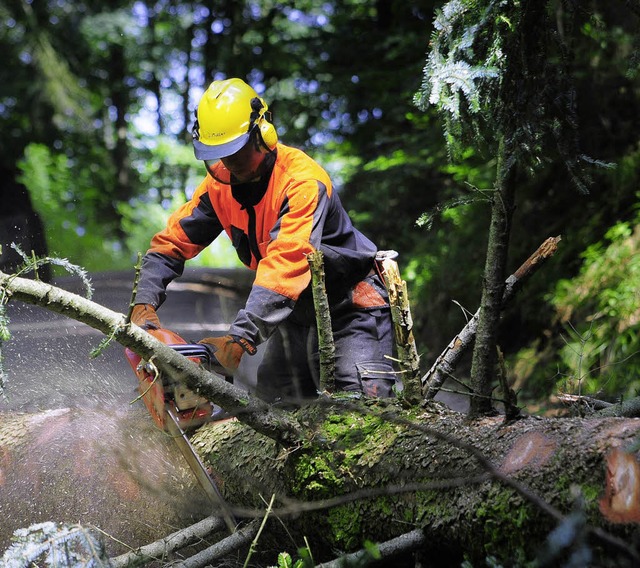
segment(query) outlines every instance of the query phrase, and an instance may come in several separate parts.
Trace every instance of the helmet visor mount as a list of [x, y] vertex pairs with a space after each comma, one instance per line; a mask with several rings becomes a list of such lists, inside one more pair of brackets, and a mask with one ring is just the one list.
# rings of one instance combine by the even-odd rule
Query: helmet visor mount
[[211, 160], [205, 160], [203, 161], [205, 166], [205, 168], [208, 174], [218, 181], [220, 181], [218, 177], [215, 173], [215, 166], [221, 161], [218, 159], [213, 159]]

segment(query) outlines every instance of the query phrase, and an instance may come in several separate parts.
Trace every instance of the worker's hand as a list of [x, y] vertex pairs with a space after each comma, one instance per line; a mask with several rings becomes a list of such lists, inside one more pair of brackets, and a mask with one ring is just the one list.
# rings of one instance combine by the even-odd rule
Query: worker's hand
[[207, 346], [212, 356], [212, 363], [215, 370], [225, 375], [230, 376], [237, 370], [242, 356], [245, 352], [251, 355], [256, 354], [256, 347], [244, 338], [230, 335], [226, 335], [221, 337], [211, 337], [202, 339], [199, 343]]
[[146, 330], [155, 329], [159, 329], [162, 327], [159, 319], [153, 306], [149, 304], [136, 304], [133, 309], [131, 316], [131, 322]]

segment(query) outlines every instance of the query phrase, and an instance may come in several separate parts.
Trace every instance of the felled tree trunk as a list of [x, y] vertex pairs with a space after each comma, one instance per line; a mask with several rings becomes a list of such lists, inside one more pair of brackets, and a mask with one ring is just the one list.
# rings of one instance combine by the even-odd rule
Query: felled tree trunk
[[[489, 553], [508, 564], [516, 558], [531, 559], [542, 547], [548, 534], [561, 522], [569, 543], [579, 547], [587, 539], [595, 554], [620, 567], [640, 562], [630, 543], [638, 542], [640, 515], [640, 465], [635, 441], [640, 433], [640, 421], [626, 418], [560, 419], [527, 418], [506, 424], [499, 417], [471, 421], [433, 401], [420, 409], [406, 410], [388, 400], [347, 401], [323, 397], [294, 413], [275, 409], [212, 376], [135, 326], [124, 325], [122, 316], [58, 288], [0, 274], [0, 293], [66, 314], [110, 334], [147, 358], [153, 353], [155, 364], [229, 411], [237, 412], [237, 418], [205, 425], [192, 436], [191, 442], [209, 465], [236, 517], [263, 515], [268, 501], [275, 495], [275, 514], [281, 522], [272, 520], [260, 540], [260, 549], [268, 554], [303, 546], [305, 536], [316, 563], [361, 547], [365, 541], [387, 541], [396, 536], [423, 529], [425, 536], [422, 552], [442, 564], [459, 565], [463, 555], [477, 563]], [[578, 491], [585, 507], [575, 509]]]
[[[578, 491], [584, 501], [584, 513], [592, 545], [606, 558], [620, 558], [621, 566], [636, 554], [624, 548], [639, 536], [640, 506], [640, 466], [632, 446], [640, 430], [639, 421], [620, 419], [523, 419], [505, 425], [499, 417], [472, 422], [434, 402], [413, 414], [383, 403], [367, 402], [355, 410], [322, 405], [297, 411], [301, 422], [311, 427], [321, 445], [311, 442], [295, 451], [285, 451], [235, 420], [203, 426], [191, 440], [220, 481], [224, 496], [239, 513], [259, 515], [270, 495], [276, 495], [276, 513], [299, 544], [307, 536], [316, 561], [358, 548], [366, 541], [383, 542], [418, 527], [425, 531], [424, 551], [429, 558], [448, 558], [458, 567], [463, 555], [480, 562], [489, 553], [506, 562], [520, 556], [531, 560], [542, 549], [546, 536], [575, 508]], [[275, 530], [274, 552], [284, 536]]]

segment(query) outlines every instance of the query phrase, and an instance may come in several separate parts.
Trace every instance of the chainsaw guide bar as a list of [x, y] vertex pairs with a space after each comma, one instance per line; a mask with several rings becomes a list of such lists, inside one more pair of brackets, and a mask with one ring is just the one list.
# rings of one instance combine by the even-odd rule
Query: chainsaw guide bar
[[[207, 422], [227, 418], [224, 410], [188, 388], [184, 384], [173, 381], [150, 363], [126, 347], [125, 355], [138, 380], [138, 389], [143, 402], [156, 425], [171, 436], [176, 443], [186, 461], [213, 507], [218, 510], [225, 521], [230, 532], [234, 532], [236, 524], [214, 480], [190, 442], [188, 432]], [[201, 344], [190, 344], [172, 331], [165, 329], [148, 330], [152, 335], [178, 352], [197, 363], [209, 367], [211, 361], [207, 347]], [[221, 376], [222, 381], [227, 378]]]

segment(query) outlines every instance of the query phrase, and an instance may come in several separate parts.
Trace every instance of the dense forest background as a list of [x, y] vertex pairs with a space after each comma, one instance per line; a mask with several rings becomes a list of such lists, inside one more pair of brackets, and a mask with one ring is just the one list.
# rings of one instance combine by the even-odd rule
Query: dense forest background
[[[0, 230], [3, 270], [20, 260], [9, 244], [15, 241], [23, 250], [66, 257], [92, 271], [128, 270], [172, 209], [189, 197], [205, 171], [193, 158], [190, 135], [196, 101], [211, 80], [235, 76], [245, 78], [267, 100], [282, 142], [305, 149], [329, 170], [355, 223], [383, 249], [396, 249], [412, 302], [416, 340], [426, 370], [480, 302], [496, 158], [480, 140], [469, 140], [452, 155], [447, 126], [436, 108], [415, 105], [438, 9], [482, 10], [490, 1], [335, 0], [178, 2], [172, 1], [1, 1], [0, 45], [5, 59], [0, 71]], [[545, 3], [554, 41], [547, 63], [567, 70], [566, 89], [556, 104], [571, 117], [584, 185], [576, 183], [575, 172], [560, 160], [542, 158], [532, 174], [520, 178], [510, 244], [510, 268], [515, 270], [546, 237], [562, 235], [560, 250], [505, 310], [499, 338], [511, 384], [531, 410], [550, 408], [558, 391], [612, 398], [635, 396], [640, 385], [640, 191], [639, 187], [640, 11], [637, 1], [563, 1]], [[234, 256], [224, 239], [198, 260], [200, 264], [236, 266]], [[468, 362], [458, 369], [460, 380], [468, 374]], [[541, 75], [539, 89], [548, 88]]]

